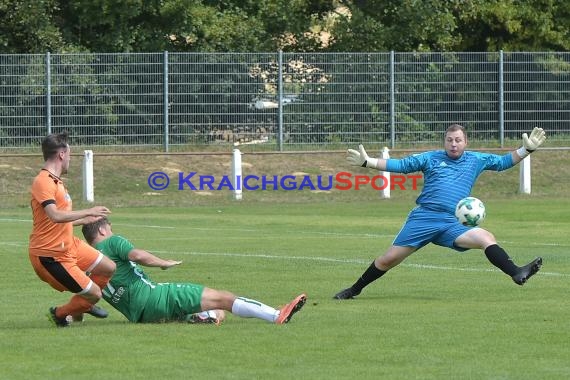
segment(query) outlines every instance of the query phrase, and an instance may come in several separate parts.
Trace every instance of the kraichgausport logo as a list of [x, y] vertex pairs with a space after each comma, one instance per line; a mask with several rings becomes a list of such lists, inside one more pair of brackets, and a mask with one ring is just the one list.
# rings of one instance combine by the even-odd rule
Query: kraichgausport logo
[[344, 191], [351, 190], [359, 190], [364, 187], [369, 186], [376, 190], [383, 190], [389, 187], [392, 190], [418, 190], [418, 181], [423, 178], [421, 174], [408, 175], [394, 174], [387, 175], [379, 174], [374, 176], [355, 174], [348, 172], [339, 172], [333, 175], [318, 175], [314, 176], [306, 175], [253, 175], [237, 176], [233, 182], [232, 177], [227, 175], [222, 176], [204, 175], [193, 172], [179, 172], [171, 177], [162, 171], [152, 172], [148, 177], [147, 183], [152, 190], [159, 191], [165, 190], [172, 185], [176, 186], [177, 190], [204, 191], [221, 191], [225, 190], [229, 191], [242, 190], [253, 191], [284, 190], [288, 191], [317, 190], [325, 191], [336, 190]]

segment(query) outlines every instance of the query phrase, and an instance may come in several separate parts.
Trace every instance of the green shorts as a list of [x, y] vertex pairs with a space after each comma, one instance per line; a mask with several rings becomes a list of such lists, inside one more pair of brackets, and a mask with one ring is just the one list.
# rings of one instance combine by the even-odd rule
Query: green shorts
[[199, 312], [201, 311], [201, 300], [204, 289], [204, 286], [190, 283], [158, 283], [151, 292], [142, 314], [138, 322], [145, 323], [152, 323], [184, 320], [187, 315]]

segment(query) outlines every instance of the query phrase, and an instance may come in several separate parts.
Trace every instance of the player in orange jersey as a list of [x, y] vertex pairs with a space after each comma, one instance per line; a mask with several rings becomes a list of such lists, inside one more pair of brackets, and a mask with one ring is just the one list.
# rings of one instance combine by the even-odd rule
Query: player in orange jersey
[[107, 285], [115, 270], [115, 263], [83, 241], [73, 235], [73, 226], [93, 222], [109, 214], [110, 210], [102, 206], [97, 206], [89, 209], [73, 211], [71, 199], [60, 176], [68, 172], [71, 150], [68, 141], [68, 133], [64, 133], [50, 134], [42, 142], [42, 150], [45, 163], [41, 171], [34, 179], [31, 190], [31, 205], [33, 216], [33, 227], [29, 241], [29, 257], [35, 271], [40, 278], [58, 291], [69, 291], [75, 294], [67, 304], [57, 307], [51, 307], [48, 316], [55, 325], [61, 327], [68, 326], [68, 315], [78, 318], [87, 313], [99, 318], [104, 318], [108, 315], [105, 310], [95, 305], [102, 296], [101, 289]]

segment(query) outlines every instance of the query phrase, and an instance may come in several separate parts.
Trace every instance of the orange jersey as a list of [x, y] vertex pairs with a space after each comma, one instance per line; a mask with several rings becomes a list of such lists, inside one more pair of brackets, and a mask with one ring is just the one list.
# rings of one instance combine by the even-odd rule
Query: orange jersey
[[30, 237], [29, 254], [36, 256], [54, 257], [66, 255], [73, 247], [73, 225], [71, 222], [61, 223], [54, 223], [48, 216], [44, 209], [45, 206], [52, 203], [60, 210], [72, 211], [72, 201], [61, 179], [44, 169], [34, 179], [31, 190], [31, 204], [33, 216], [33, 228]]

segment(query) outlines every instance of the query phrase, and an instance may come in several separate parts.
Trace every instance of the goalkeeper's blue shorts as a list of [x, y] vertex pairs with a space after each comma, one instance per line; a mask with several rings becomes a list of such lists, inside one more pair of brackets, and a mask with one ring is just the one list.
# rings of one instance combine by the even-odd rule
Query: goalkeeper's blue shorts
[[457, 220], [455, 216], [446, 212], [434, 211], [418, 206], [409, 213], [407, 220], [394, 240], [393, 245], [400, 246], [414, 247], [418, 249], [430, 243], [450, 248], [462, 252], [469, 249], [458, 247], [454, 243], [458, 237], [472, 228], [463, 225]]

